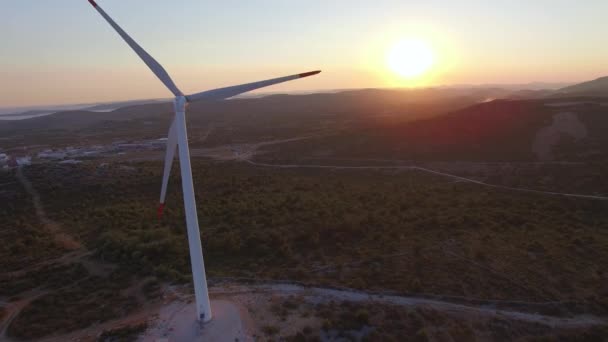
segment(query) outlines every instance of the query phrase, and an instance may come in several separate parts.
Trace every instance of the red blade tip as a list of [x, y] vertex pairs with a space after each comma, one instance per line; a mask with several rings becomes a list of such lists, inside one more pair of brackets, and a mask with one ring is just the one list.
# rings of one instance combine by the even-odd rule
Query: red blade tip
[[317, 70], [315, 71], [307, 72], [299, 74], [300, 79], [301, 78], [310, 76], [318, 74], [322, 71], [321, 70]]
[[88, 0], [90, 4], [94, 7], [97, 7], [97, 5], [95, 1], [93, 0]]
[[158, 219], [160, 220], [162, 218], [163, 212], [165, 205], [164, 203], [160, 203], [158, 208], [157, 211]]

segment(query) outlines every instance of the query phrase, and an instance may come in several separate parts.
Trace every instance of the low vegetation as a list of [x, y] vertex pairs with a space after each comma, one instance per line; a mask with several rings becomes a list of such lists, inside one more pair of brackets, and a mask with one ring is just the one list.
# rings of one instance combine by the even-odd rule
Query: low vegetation
[[[271, 311], [276, 314], [272, 307], [290, 307], [287, 311], [277, 317], [278, 326], [266, 327], [262, 329], [262, 339], [271, 337], [271, 340], [297, 342], [336, 341], [404, 341], [464, 341], [601, 341], [608, 332], [608, 326], [580, 327], [553, 326], [514, 320], [499, 316], [485, 315], [474, 316], [448, 311], [439, 311], [429, 307], [412, 307], [383, 304], [345, 301], [329, 301], [311, 297], [307, 298], [279, 297], [265, 299], [271, 303]], [[299, 303], [296, 308], [291, 305], [294, 301]], [[257, 304], [257, 311], [265, 304]]]
[[[39, 222], [29, 195], [25, 191], [17, 180], [14, 172], [0, 172], [0, 203], [0, 240], [7, 243], [0, 243], [0, 269], [4, 272], [16, 271], [46, 260], [62, 255], [66, 250], [57, 244], [52, 236]], [[5, 275], [0, 274], [0, 279]]]
[[[606, 294], [601, 285], [607, 275], [603, 267], [608, 259], [608, 252], [602, 246], [608, 245], [606, 202], [539, 196], [499, 191], [417, 172], [298, 170], [274, 170], [229, 163], [194, 162], [201, 230], [209, 275], [213, 278], [246, 277], [261, 279], [283, 279], [354, 288], [502, 300], [542, 302], [559, 301], [577, 303], [569, 306], [577, 311], [606, 312]], [[177, 171], [172, 178], [166, 216], [158, 221], [154, 211], [161, 168], [157, 163], [131, 164], [132, 170], [114, 166], [102, 168], [90, 163], [76, 166], [31, 167], [27, 172], [43, 196], [54, 196], [55, 200], [48, 204], [52, 216], [74, 235], [81, 237], [98, 259], [120, 264], [121, 268], [144, 276], [153, 275], [170, 281], [189, 282], [190, 268]]]
[[10, 297], [27, 291], [55, 290], [66, 286], [67, 285], [74, 284], [84, 279], [89, 275], [86, 269], [79, 262], [65, 265], [51, 265], [29, 272], [15, 274], [0, 277], [0, 296], [5, 296]]
[[501, 341], [524, 340], [572, 340], [578, 338], [590, 341], [600, 341], [608, 331], [608, 327], [602, 327], [578, 329], [557, 329], [542, 325], [517, 322], [499, 318], [483, 318], [473, 319], [454, 316], [427, 308], [412, 309], [390, 306], [371, 305], [344, 302], [316, 305], [316, 313], [323, 323], [319, 328], [304, 329], [295, 335], [288, 337], [287, 341], [320, 341], [328, 338], [341, 340], [360, 341], [402, 341], [406, 336], [409, 341], [467, 341], [484, 340]]
[[122, 290], [129, 286], [130, 278], [129, 274], [116, 272], [106, 278], [91, 276], [76, 282], [70, 282], [66, 278], [64, 287], [55, 291], [43, 293], [24, 308], [9, 327], [7, 332], [9, 336], [28, 340], [50, 335], [63, 333], [87, 327], [96, 322], [103, 322], [114, 318], [121, 317], [135, 309], [140, 305], [135, 297], [121, 294]]
[[[215, 162], [196, 157], [193, 161], [200, 227], [208, 275], [211, 280], [289, 281], [328, 286], [438, 297], [454, 301], [466, 301], [562, 316], [577, 314], [608, 315], [608, 229], [608, 202], [516, 192], [476, 185], [415, 170], [277, 169], [253, 166], [244, 162]], [[555, 157], [569, 163], [537, 164], [530, 146], [536, 132], [549, 123], [558, 109], [546, 106], [543, 100], [477, 102], [490, 96], [486, 91], [467, 97], [447, 91], [438, 101], [433, 90], [403, 93], [368, 90], [335, 95], [323, 94], [299, 97], [274, 96], [261, 100], [239, 100], [190, 108], [190, 136], [193, 149], [225, 145], [238, 149], [244, 144], [298, 137], [307, 139], [262, 147], [255, 160], [271, 164], [380, 165], [419, 165], [503, 186], [599, 195], [608, 193], [605, 110], [599, 105], [585, 105], [575, 109], [588, 129], [588, 137], [579, 141], [564, 139], [555, 147]], [[70, 331], [121, 316], [159, 298], [164, 282], [189, 284], [191, 279], [178, 164], [174, 165], [165, 215], [160, 221], [156, 215], [162, 168], [160, 161], [137, 161], [138, 153], [122, 156], [84, 159], [82, 164], [41, 163], [22, 169], [39, 194], [47, 216], [62, 231], [83, 245], [79, 250], [66, 249], [37, 214], [32, 197], [21, 184], [14, 170], [0, 173], [0, 242], [0, 285], [0, 301], [31, 300], [7, 330], [12, 339], [30, 339]], [[330, 336], [381, 341], [399, 340], [405, 334], [421, 341], [442, 337], [466, 341], [472, 335], [507, 341], [525, 336], [541, 339], [556, 339], [589, 333], [589, 340], [605, 331], [554, 333], [501, 320], [478, 324], [440, 317], [438, 313], [346, 304], [322, 305], [308, 313], [321, 315], [323, 324], [305, 327], [290, 339], [310, 342]], [[98, 114], [66, 113], [38, 120], [1, 124], [3, 151], [34, 154], [41, 149], [160, 138], [166, 134], [170, 108], [160, 106]], [[291, 300], [272, 309], [278, 317], [288, 319], [304, 303]], [[107, 333], [107, 340], [129, 339], [131, 328]], [[270, 323], [263, 331], [269, 339], [281, 335]], [[292, 104], [289, 114], [277, 109], [287, 98]], [[141, 160], [161, 154], [148, 151]]]
[[139, 335], [145, 331], [147, 327], [147, 324], [143, 323], [138, 325], [128, 326], [122, 327], [110, 330], [105, 331], [101, 334], [97, 340], [97, 342], [132, 342], [137, 341]]

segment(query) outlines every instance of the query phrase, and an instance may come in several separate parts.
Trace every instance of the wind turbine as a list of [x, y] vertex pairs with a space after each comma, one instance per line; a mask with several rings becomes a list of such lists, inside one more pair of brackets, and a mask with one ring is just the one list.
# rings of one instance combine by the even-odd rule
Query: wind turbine
[[185, 114], [188, 103], [204, 100], [221, 100], [260, 88], [288, 81], [302, 78], [318, 74], [321, 71], [312, 71], [278, 78], [205, 91], [185, 96], [178, 88], [163, 67], [141, 47], [119, 26], [113, 20], [94, 0], [87, 0], [91, 4], [143, 61], [158, 78], [174, 95], [174, 104], [175, 116], [169, 129], [164, 163], [164, 171], [158, 212], [159, 218], [162, 214], [170, 172], [176, 149], [177, 148], [180, 165], [189, 247], [196, 302], [197, 315], [196, 319], [202, 322], [209, 322], [212, 317], [208, 293], [196, 207], [190, 159]]

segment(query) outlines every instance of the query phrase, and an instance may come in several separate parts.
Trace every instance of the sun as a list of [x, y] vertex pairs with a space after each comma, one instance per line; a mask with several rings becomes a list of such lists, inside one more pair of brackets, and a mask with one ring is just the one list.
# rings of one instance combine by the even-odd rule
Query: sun
[[393, 72], [404, 78], [410, 79], [419, 77], [428, 71], [433, 66], [434, 60], [434, 55], [432, 50], [428, 44], [422, 40], [412, 39], [403, 40], [394, 45], [387, 54], [387, 65]]

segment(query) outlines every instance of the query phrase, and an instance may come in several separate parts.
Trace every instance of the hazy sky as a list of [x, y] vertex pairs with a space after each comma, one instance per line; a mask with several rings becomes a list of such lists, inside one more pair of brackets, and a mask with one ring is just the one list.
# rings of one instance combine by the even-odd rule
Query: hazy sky
[[[432, 70], [415, 85], [478, 83], [574, 82], [608, 75], [608, 26], [605, 22], [608, 9], [608, 0], [517, 0], [505, 1], [311, 0], [304, 1], [278, 0], [232, 0], [214, 1], [192, 0], [96, 0], [134, 38], [167, 69], [183, 92], [196, 92], [212, 87], [241, 83], [317, 69], [323, 69], [322, 75], [267, 89], [269, 91], [414, 85], [392, 75], [385, 65], [387, 51], [402, 38], [413, 38], [426, 41], [434, 51], [436, 60]], [[76, 103], [161, 97], [171, 95], [86, 0], [3, 0], [0, 26], [0, 106]]]

